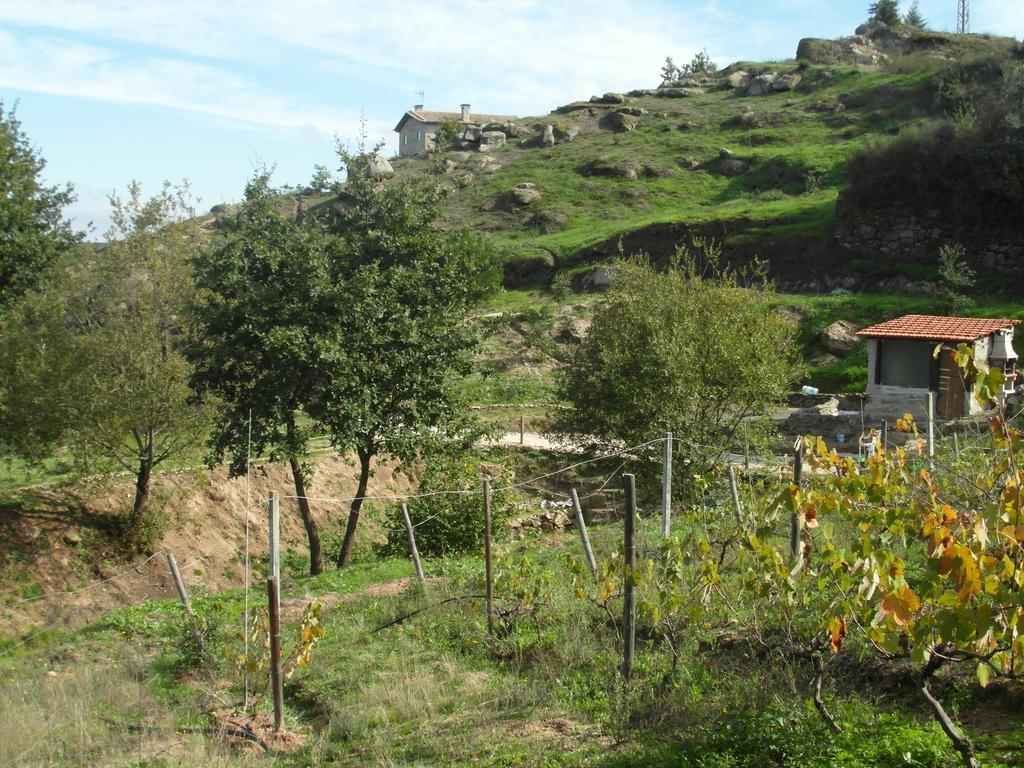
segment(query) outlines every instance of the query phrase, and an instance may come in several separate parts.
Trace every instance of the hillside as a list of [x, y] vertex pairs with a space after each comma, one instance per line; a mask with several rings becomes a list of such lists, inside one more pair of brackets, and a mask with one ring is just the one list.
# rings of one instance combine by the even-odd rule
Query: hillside
[[[394, 160], [395, 177], [440, 176], [450, 189], [449, 223], [490, 232], [509, 254], [508, 284], [546, 284], [555, 272], [575, 274], [617, 252], [620, 239], [626, 252], [642, 250], [661, 257], [695, 234], [706, 234], [721, 242], [727, 255], [739, 263], [756, 256], [769, 261], [772, 276], [784, 289], [814, 292], [840, 287], [873, 291], [906, 288], [907, 264], [872, 260], [870, 236], [835, 238], [836, 203], [847, 182], [847, 164], [854, 154], [881, 138], [946, 114], [940, 92], [951, 68], [968, 59], [1002, 56], [1020, 48], [1014, 39], [946, 36], [921, 32], [896, 45], [882, 36], [874, 44], [882, 60], [876, 66], [827, 62], [829, 55], [804, 41], [804, 51], [826, 62], [736, 63], [711, 76], [687, 79], [681, 87], [637, 90], [564, 105], [545, 117], [526, 118], [507, 128], [507, 141], [482, 151], [452, 149], [420, 158]], [[544, 145], [545, 126], [552, 126], [554, 146]], [[520, 184], [534, 185], [524, 196], [513, 191]]]
[[[505, 256], [505, 291], [490, 307], [508, 320], [483, 361], [484, 374], [470, 386], [477, 403], [544, 403], [554, 397], [551, 372], [586, 327], [596, 295], [606, 278], [599, 266], [621, 253], [644, 252], [660, 260], [699, 237], [715, 241], [734, 266], [764, 260], [790, 317], [798, 323], [814, 385], [833, 392], [862, 390], [867, 367], [863, 346], [838, 355], [823, 342], [822, 331], [837, 320], [857, 324], [912, 311], [937, 311], [931, 287], [938, 279], [937, 258], [941, 245], [960, 241], [979, 276], [977, 315], [1018, 317], [1024, 310], [1012, 297], [1024, 277], [1024, 241], [1012, 225], [1001, 228], [991, 215], [959, 218], [913, 187], [942, 190], [959, 212], [963, 205], [930, 174], [927, 157], [889, 165], [890, 178], [859, 188], [855, 202], [849, 188], [851, 158], [875, 157], [897, 137], [909, 144], [937, 126], [936, 138], [922, 145], [938, 159], [955, 101], [991, 87], [1005, 61], [1021, 61], [1022, 48], [1014, 39], [975, 35], [958, 36], [875, 24], [839, 41], [806, 39], [797, 46], [801, 58], [782, 62], [737, 62], [713, 74], [686, 77], [665, 87], [598, 96], [561, 106], [548, 115], [480, 128], [500, 131], [505, 139], [479, 144], [479, 130], [430, 155], [392, 160], [393, 182], [424, 177], [448, 187], [447, 223], [487, 232]], [[313, 201], [314, 206], [334, 205], [332, 197]]]

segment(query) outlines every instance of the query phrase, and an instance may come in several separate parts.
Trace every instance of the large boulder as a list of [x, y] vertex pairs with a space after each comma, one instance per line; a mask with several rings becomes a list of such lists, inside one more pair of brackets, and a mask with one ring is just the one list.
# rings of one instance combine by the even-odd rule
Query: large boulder
[[389, 178], [394, 175], [394, 170], [388, 160], [379, 154], [375, 154], [368, 159], [364, 170], [367, 177], [376, 180], [381, 180]]
[[702, 88], [679, 87], [658, 88], [655, 95], [662, 98], [685, 98], [693, 95], [697, 95], [704, 92]]
[[794, 90], [801, 81], [802, 77], [799, 73], [794, 72], [777, 77], [772, 85], [772, 89], [777, 92], [782, 92]]
[[849, 354], [857, 348], [862, 340], [855, 334], [859, 327], [850, 321], [840, 320], [829, 325], [820, 332], [819, 337], [824, 347], [831, 353], [841, 357]]
[[527, 285], [548, 284], [554, 276], [555, 270], [555, 259], [550, 253], [537, 249], [508, 260], [503, 264], [503, 287], [508, 288], [514, 288]]
[[607, 268], [599, 266], [585, 273], [580, 280], [580, 287], [585, 291], [602, 291], [607, 289], [611, 284], [611, 274]]
[[633, 115], [615, 112], [605, 116], [600, 122], [601, 127], [618, 132], [628, 132], [636, 129], [640, 122], [638, 117]]
[[746, 92], [748, 96], [757, 96], [769, 94], [773, 91], [774, 84], [778, 76], [773, 73], [765, 73], [767, 74], [758, 75], [751, 78], [747, 86]]
[[888, 58], [868, 38], [859, 35], [835, 40], [813, 38], [800, 39], [797, 50], [797, 59], [811, 63], [828, 65], [839, 64], [876, 65]]
[[751, 74], [746, 71], [741, 70], [729, 74], [726, 79], [726, 83], [729, 88], [741, 90], [747, 88], [751, 78]]
[[551, 147], [555, 145], [555, 137], [553, 125], [545, 125], [541, 140], [541, 144], [546, 147]]
[[482, 131], [480, 135], [479, 151], [486, 152], [502, 146], [506, 143], [506, 133], [499, 131]]
[[590, 102], [600, 104], [608, 104], [612, 105], [625, 103], [626, 97], [620, 93], [609, 92], [600, 97], [596, 96], [591, 97]]
[[537, 201], [543, 196], [533, 183], [524, 182], [517, 185], [507, 192], [504, 197], [506, 204], [512, 207], [523, 207], [531, 205]]
[[718, 162], [718, 169], [721, 174], [729, 177], [742, 175], [749, 170], [748, 164], [741, 160], [731, 158], [721, 158]]

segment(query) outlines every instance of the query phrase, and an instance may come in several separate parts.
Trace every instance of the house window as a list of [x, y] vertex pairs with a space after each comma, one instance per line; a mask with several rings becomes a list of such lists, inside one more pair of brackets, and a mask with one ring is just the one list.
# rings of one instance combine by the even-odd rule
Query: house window
[[417, 128], [416, 135], [416, 142], [419, 143], [422, 141], [422, 130], [418, 129]]
[[410, 135], [411, 134], [408, 133], [404, 134], [404, 140], [405, 146], [409, 144]]

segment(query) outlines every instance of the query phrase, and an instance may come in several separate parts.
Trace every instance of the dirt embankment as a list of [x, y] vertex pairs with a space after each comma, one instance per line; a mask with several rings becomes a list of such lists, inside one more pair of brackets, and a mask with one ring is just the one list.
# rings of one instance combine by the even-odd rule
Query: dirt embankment
[[[214, 591], [242, 587], [246, 533], [246, 478], [229, 479], [224, 467], [211, 471], [192, 471], [159, 475], [153, 494], [171, 518], [169, 528], [154, 548], [155, 556], [144, 555], [127, 562], [117, 555], [117, 545], [110, 533], [119, 514], [130, 505], [134, 488], [131, 479], [117, 480], [75, 499], [51, 491], [37, 490], [23, 496], [18, 503], [0, 507], [0, 634], [11, 636], [36, 626], [77, 627], [108, 611], [148, 600], [175, 596], [164, 551], [173, 551], [188, 589]], [[254, 567], [267, 550], [267, 525], [265, 501], [272, 489], [281, 496], [282, 551], [305, 557], [306, 537], [296, 508], [290, 472], [284, 464], [254, 466], [250, 480], [249, 546]], [[316, 457], [314, 477], [307, 489], [313, 511], [325, 535], [325, 558], [330, 558], [331, 533], [344, 524], [349, 509], [345, 498], [355, 493], [357, 466], [334, 455]], [[407, 493], [416, 480], [390, 464], [379, 464], [368, 488], [370, 496]], [[369, 546], [380, 534], [380, 508], [368, 503], [361, 520], [359, 546]]]

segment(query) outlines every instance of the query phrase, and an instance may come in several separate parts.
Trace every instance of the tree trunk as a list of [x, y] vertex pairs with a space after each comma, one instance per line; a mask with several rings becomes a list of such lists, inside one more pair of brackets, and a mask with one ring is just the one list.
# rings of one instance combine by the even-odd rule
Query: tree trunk
[[963, 732], [956, 725], [945, 710], [942, 704], [932, 693], [929, 688], [929, 681], [944, 663], [942, 655], [948, 650], [940, 646], [933, 651], [919, 679], [919, 689], [931, 708], [934, 716], [947, 736], [961, 756], [961, 761], [965, 768], [980, 768], [981, 764], [975, 756], [973, 745]]
[[344, 540], [336, 561], [337, 566], [341, 568], [345, 566], [349, 559], [358, 523], [361, 508], [368, 484], [372, 454], [368, 451], [360, 448], [357, 452], [360, 460], [360, 473], [357, 490], [354, 498], [351, 503]]
[[152, 459], [147, 455], [140, 458], [136, 479], [136, 489], [131, 518], [133, 525], [141, 521], [145, 506], [149, 498], [152, 482]]
[[149, 499], [152, 485], [152, 474], [154, 462], [153, 434], [151, 430], [146, 433], [146, 441], [140, 444], [139, 461], [136, 477], [136, 490], [131, 515], [124, 529], [123, 533], [130, 547], [139, 551], [152, 549], [153, 542], [149, 541], [150, 536], [147, 532], [143, 517], [147, 503]]
[[294, 483], [298, 507], [307, 535], [310, 558], [310, 573], [313, 577], [323, 572], [319, 530], [316, 522], [312, 515], [308, 501], [306, 497], [305, 482], [300, 463], [296, 457], [292, 456], [289, 460]]

